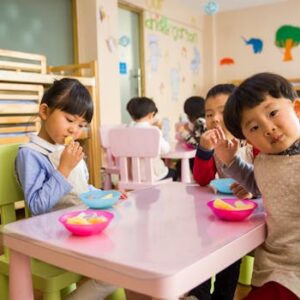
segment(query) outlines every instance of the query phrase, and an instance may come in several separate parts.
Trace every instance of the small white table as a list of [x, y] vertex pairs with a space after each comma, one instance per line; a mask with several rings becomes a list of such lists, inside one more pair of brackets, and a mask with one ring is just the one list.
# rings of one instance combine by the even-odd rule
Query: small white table
[[[22, 294], [22, 300], [33, 300], [33, 295], [29, 259], [33, 257], [52, 264], [89, 277], [112, 283], [116, 285], [160, 299], [175, 299], [250, 252], [264, 241], [266, 231], [263, 212], [258, 209], [250, 219], [243, 222], [225, 222], [216, 218], [207, 206], [207, 201], [216, 197], [208, 188], [195, 185], [170, 182], [130, 193], [128, 199], [120, 203], [113, 211], [115, 215], [113, 223], [101, 234], [88, 237], [79, 237], [73, 236], [59, 223], [58, 218], [67, 210], [50, 213], [9, 224], [4, 227], [4, 245], [11, 249], [10, 278], [10, 300], [19, 300]], [[82, 209], [82, 207], [74, 207], [70, 210]]]
[[189, 149], [185, 147], [180, 143], [176, 143], [178, 144], [173, 145], [171, 149], [171, 151], [166, 154], [161, 155], [162, 158], [167, 159], [180, 159], [181, 161], [181, 181], [185, 183], [191, 183], [190, 168], [189, 163], [189, 159], [194, 158], [196, 154], [196, 149]]

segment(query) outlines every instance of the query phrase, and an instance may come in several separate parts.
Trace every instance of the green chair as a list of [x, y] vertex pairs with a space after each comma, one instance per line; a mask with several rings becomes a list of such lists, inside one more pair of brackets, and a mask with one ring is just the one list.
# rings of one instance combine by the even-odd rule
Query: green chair
[[251, 285], [252, 273], [253, 272], [254, 258], [253, 256], [247, 255], [242, 258], [242, 261], [240, 267], [240, 273], [238, 281], [241, 284], [249, 286]]
[[105, 299], [107, 300], [126, 300], [126, 296], [125, 291], [123, 288], [119, 288], [110, 295]]
[[[24, 199], [22, 191], [17, 182], [14, 173], [14, 161], [18, 150], [19, 144], [8, 144], [6, 145], [0, 145], [0, 209], [1, 227], [5, 224], [16, 221], [15, 202], [19, 201]], [[59, 300], [63, 296], [67, 294], [76, 288], [76, 284], [82, 277], [82, 276], [56, 267], [40, 261], [32, 259], [31, 265], [32, 269], [33, 285], [35, 289], [40, 291], [43, 295], [43, 300]], [[9, 264], [9, 257], [7, 249], [4, 249], [4, 254], [0, 256], [0, 299], [4, 300], [8, 299], [8, 286]]]

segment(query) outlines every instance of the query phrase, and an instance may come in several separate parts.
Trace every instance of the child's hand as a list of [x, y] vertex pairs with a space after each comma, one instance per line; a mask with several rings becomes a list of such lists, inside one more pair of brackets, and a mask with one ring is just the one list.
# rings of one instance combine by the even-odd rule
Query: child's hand
[[250, 199], [254, 196], [249, 192], [242, 186], [239, 183], [235, 182], [230, 187], [234, 195], [240, 199]]
[[80, 161], [82, 158], [83, 160], [84, 154], [83, 149], [78, 142], [73, 142], [66, 146], [62, 153], [60, 160], [59, 166], [58, 167], [58, 171], [67, 178], [72, 170], [73, 170]]
[[224, 139], [220, 140], [219, 141], [215, 148], [215, 153], [218, 158], [226, 165], [228, 166], [233, 160], [238, 150], [239, 146], [239, 141], [236, 139], [232, 139], [231, 141]]
[[201, 135], [199, 144], [200, 144], [201, 147], [207, 150], [211, 150], [215, 149], [216, 145], [221, 141], [227, 140], [226, 139], [225, 134], [221, 128], [222, 127], [218, 127], [213, 129], [208, 130]]

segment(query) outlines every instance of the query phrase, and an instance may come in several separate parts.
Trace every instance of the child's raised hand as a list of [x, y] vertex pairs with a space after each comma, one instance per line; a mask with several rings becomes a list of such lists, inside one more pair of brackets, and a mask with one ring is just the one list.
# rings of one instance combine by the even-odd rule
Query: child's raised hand
[[208, 130], [201, 135], [200, 139], [200, 143], [199, 143], [201, 147], [207, 150], [214, 150], [218, 143], [219, 143], [222, 141], [226, 140], [225, 134], [221, 128], [222, 127], [218, 127], [216, 128], [215, 128]]
[[234, 195], [240, 199], [250, 199], [254, 196], [249, 192], [242, 186], [239, 183], [235, 182], [230, 186], [230, 187]]
[[239, 141], [236, 139], [232, 139], [231, 141], [224, 139], [220, 140], [219, 141], [215, 148], [215, 153], [218, 158], [226, 165], [229, 165], [233, 160], [238, 150], [239, 146]]
[[66, 177], [68, 177], [70, 173], [76, 166], [84, 156], [83, 148], [82, 148], [78, 142], [72, 142], [67, 146], [66, 146], [62, 153], [59, 164], [58, 169], [59, 172]]

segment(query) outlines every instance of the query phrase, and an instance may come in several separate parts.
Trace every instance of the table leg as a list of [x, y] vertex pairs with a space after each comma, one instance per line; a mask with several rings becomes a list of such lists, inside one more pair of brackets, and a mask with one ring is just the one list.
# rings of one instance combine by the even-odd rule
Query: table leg
[[30, 263], [30, 258], [27, 256], [15, 251], [11, 250], [10, 251], [9, 277], [9, 300], [19, 300], [21, 295], [22, 300], [34, 300], [32, 283], [32, 279]]
[[190, 183], [191, 181], [190, 172], [189, 163], [189, 159], [187, 158], [183, 158], [181, 161], [181, 181], [185, 183]]

